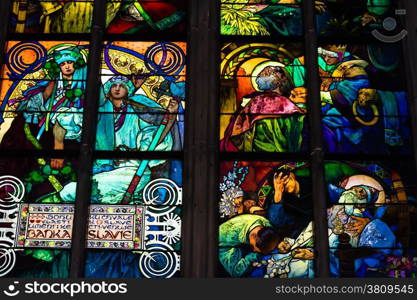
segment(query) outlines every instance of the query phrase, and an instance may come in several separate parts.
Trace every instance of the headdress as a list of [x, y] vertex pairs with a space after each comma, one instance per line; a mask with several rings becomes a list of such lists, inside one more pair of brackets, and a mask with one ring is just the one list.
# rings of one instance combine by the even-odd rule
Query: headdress
[[346, 51], [347, 47], [347, 45], [327, 45], [318, 48], [318, 54], [321, 55], [326, 55], [332, 57], [339, 58], [339, 60], [342, 60]]
[[60, 50], [53, 53], [53, 58], [58, 65], [64, 62], [69, 61], [75, 62], [82, 57], [82, 56], [78, 48], [76, 47], [74, 47], [70, 49]]
[[[366, 193], [366, 203], [369, 204], [374, 204], [378, 199], [379, 193], [380, 191], [372, 187], [365, 185], [357, 185], [359, 186], [354, 186], [349, 188], [349, 190], [354, 187], [360, 187], [364, 189]], [[339, 199], [342, 194], [346, 191], [346, 189], [339, 187], [336, 186], [332, 184], [329, 184], [328, 189], [329, 195], [332, 200], [332, 202], [336, 203]]]
[[116, 75], [118, 76], [114, 76], [107, 81], [104, 85], [104, 91], [106, 95], [110, 92], [112, 86], [116, 84], [121, 84], [125, 86], [128, 92], [128, 97], [133, 96], [135, 92], [135, 88], [131, 80], [126, 76], [120, 75]]

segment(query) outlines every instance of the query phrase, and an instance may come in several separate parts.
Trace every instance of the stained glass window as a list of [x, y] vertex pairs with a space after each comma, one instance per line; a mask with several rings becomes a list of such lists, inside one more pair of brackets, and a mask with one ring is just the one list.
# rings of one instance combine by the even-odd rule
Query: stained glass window
[[0, 37], [0, 188], [0, 277], [95, 278], [238, 277], [269, 278], [358, 277], [417, 277], [417, 200], [415, 148], [416, 121], [411, 100], [415, 98], [409, 58], [412, 53], [402, 0], [83, 0], [1, 0], [0, 6], [11, 8]]
[[[186, 44], [182, 42], [178, 43], [164, 42], [107, 42], [104, 49], [101, 76], [103, 86], [99, 108], [99, 115], [96, 146], [97, 150], [146, 151], [181, 151], [183, 147], [186, 73], [185, 63], [186, 57]], [[112, 85], [120, 84], [127, 87], [127, 101], [123, 102], [116, 100], [121, 97], [113, 95]], [[114, 118], [114, 134], [110, 135], [108, 131], [109, 118]], [[164, 141], [158, 144], [152, 145], [152, 139]], [[139, 126], [136, 130], [133, 126]]]
[[[10, 30], [17, 33], [83, 33], [90, 32], [92, 23], [94, 2], [93, 0], [67, 0], [63, 1], [49, 0], [14, 0]], [[140, 34], [154, 32], [184, 33], [186, 25], [186, 0], [171, 1], [161, 0], [142, 0], [138, 1], [128, 0], [108, 0], [106, 7], [106, 20], [107, 32], [113, 34]]]
[[[302, 153], [308, 150], [309, 144], [307, 120], [308, 116], [307, 89], [303, 79], [304, 57], [302, 1], [233, 1], [221, 0], [220, 29], [222, 37], [220, 75], [220, 150], [221, 154], [220, 173], [220, 215], [218, 255], [219, 262], [218, 277], [314, 277], [313, 225], [309, 163], [301, 159], [297, 161], [277, 160], [271, 157], [269, 161], [261, 161], [271, 153]], [[245, 152], [253, 153], [254, 160], [244, 159]], [[233, 162], [225, 159], [235, 152]], [[264, 157], [258, 156], [259, 151], [265, 153]]]
[[3, 257], [0, 276], [27, 277], [65, 278], [69, 276], [69, 265], [71, 254], [70, 248], [74, 209], [73, 205], [67, 205], [59, 199], [59, 194], [67, 184], [76, 183], [77, 179], [76, 171], [78, 166], [74, 156], [66, 158], [61, 169], [52, 168], [54, 161], [61, 160], [63, 157], [45, 157], [38, 158], [28, 156], [24, 158], [14, 157], [3, 158], [0, 162], [1, 195], [0, 212], [2, 226], [1, 228], [2, 236], [0, 241]]
[[[180, 253], [182, 249], [181, 237], [182, 199], [182, 165], [180, 161], [170, 160], [155, 160], [147, 161], [146, 171], [142, 175], [137, 174], [145, 161], [131, 160], [95, 160], [92, 178], [92, 191], [87, 245], [88, 251], [86, 258], [86, 276], [98, 278], [107, 277], [118, 278], [122, 277], [151, 278], [171, 277], [179, 275], [180, 267]], [[74, 187], [68, 186], [68, 193], [64, 192], [63, 197], [73, 198]], [[112, 218], [116, 220], [117, 227], [110, 230], [106, 230]], [[132, 195], [128, 194], [130, 190], [136, 191]], [[139, 181], [135, 181], [136, 176], [141, 176]]]
[[370, 154], [409, 153], [411, 144], [407, 88], [403, 63], [401, 46], [379, 43], [371, 43], [373, 44], [323, 45], [319, 49], [319, 69], [321, 81], [321, 94], [323, 133], [326, 151], [335, 153], [366, 153]]
[[176, 33], [184, 33], [186, 25], [186, 0], [166, 1], [168, 0], [142, 0], [138, 1], [126, 0], [108, 0], [107, 9], [107, 29], [108, 33], [117, 34], [132, 34], [155, 33], [161, 32]]
[[291, 1], [283, 0], [261, 0], [257, 1], [245, 0], [221, 0], [221, 34], [226, 35], [261, 36], [302, 36], [302, 11], [300, 5], [303, 0], [295, 0]]
[[392, 163], [368, 162], [345, 162], [327, 161], [325, 165], [328, 194], [328, 215], [331, 276], [337, 277], [412, 277], [415, 272], [412, 268], [413, 259], [416, 247], [415, 233], [416, 195], [416, 186], [414, 180], [414, 172], [409, 163], [403, 162]]
[[304, 162], [223, 161], [220, 166], [221, 177], [220, 186], [221, 198], [219, 206], [220, 219], [219, 234], [219, 267], [218, 276], [225, 277], [260, 277], [271, 278], [314, 277], [314, 262], [312, 218], [311, 185], [309, 165]]
[[[315, 246], [312, 240], [320, 226], [313, 212], [313, 206], [322, 206], [328, 221], [317, 240], [329, 244], [329, 277], [415, 277], [416, 245], [416, 194], [414, 162], [410, 156], [412, 152], [412, 138], [406, 65], [407, 61], [400, 41], [405, 35], [401, 18], [406, 12], [398, 5], [398, 1], [382, 0], [345, 1], [341, 0], [313, 1], [314, 24], [306, 24], [316, 29], [315, 39], [319, 46], [313, 56], [304, 47], [302, 1], [222, 1], [220, 14], [221, 50], [220, 73], [220, 175], [218, 277], [314, 277], [318, 268], [313, 268]], [[311, 115], [307, 87], [312, 85], [306, 79], [313, 66], [308, 54], [318, 61], [319, 114]], [[315, 174], [320, 174], [320, 165], [324, 170], [324, 186], [313, 186]], [[320, 199], [318, 195], [327, 195], [327, 204]], [[308, 125], [321, 131], [318, 136]], [[282, 249], [285, 242], [289, 245], [289, 249]], [[324, 145], [317, 144], [317, 135]], [[323, 154], [324, 161], [316, 157]]]
[[393, 38], [403, 38], [405, 33], [404, 26], [396, 26], [402, 23], [399, 17], [405, 15], [406, 11], [398, 7], [399, 0], [338, 0], [334, 1], [322, 1], [324, 4], [322, 10], [317, 10], [316, 19], [318, 32], [321, 36], [326, 37], [344, 36], [345, 37], [369, 37], [372, 35], [391, 37], [399, 35]]
[[[316, 11], [317, 30], [319, 37], [318, 62], [320, 82], [322, 133], [325, 152], [332, 153], [367, 155], [372, 158], [379, 155], [386, 158], [381, 161], [326, 161], [324, 166], [328, 201], [328, 214], [330, 258], [330, 276], [335, 277], [411, 277], [416, 275], [412, 265], [415, 258], [415, 199], [416, 187], [414, 182], [415, 172], [412, 161], [408, 161], [412, 144], [406, 66], [407, 62], [400, 41], [405, 37], [401, 17], [406, 12], [398, 5], [398, 1], [376, 1], [327, 1], [325, 11]], [[329, 45], [325, 40], [337, 37], [337, 43]], [[366, 38], [367, 43], [358, 42], [360, 38]]]
[[[105, 1], [106, 17], [104, 30], [109, 34], [99, 44], [100, 51], [90, 53], [93, 46], [91, 29], [93, 25], [93, 8], [100, 1], [13, 1], [10, 28], [10, 38], [6, 43], [0, 81], [0, 150], [5, 155], [0, 162], [0, 276], [63, 278], [69, 277], [74, 258], [74, 244], [75, 232], [85, 223], [85, 254], [81, 270], [86, 278], [161, 278], [181, 276], [183, 177], [184, 120], [186, 103], [186, 62], [187, 44], [184, 37], [186, 8], [185, 1]], [[99, 87], [97, 106], [93, 107], [96, 118], [96, 141], [91, 146], [91, 165], [81, 165], [83, 155], [81, 149], [85, 135], [92, 126], [86, 119], [91, 118], [91, 86]], [[90, 200], [86, 208], [87, 219], [77, 221], [76, 214], [80, 203], [79, 188], [87, 182], [81, 183], [82, 173], [89, 176]], [[123, 42], [124, 34], [147, 33], [153, 33], [154, 40], [133, 38]], [[90, 55], [98, 62], [95, 82], [88, 75], [91, 65]], [[158, 36], [164, 32], [175, 33], [178, 40]]]
[[302, 44], [294, 43], [277, 44], [273, 43], [258, 43], [246, 44], [228, 43], [223, 45], [222, 52], [221, 72], [220, 143], [221, 151], [230, 152], [300, 152], [307, 145], [305, 119], [307, 112], [306, 90], [301, 76], [303, 68], [303, 49]]
[[89, 32], [91, 28], [93, 13], [94, 0], [88, 0], [76, 1], [72, 0], [68, 1], [44, 0], [40, 1], [34, 0], [14, 0], [11, 20], [10, 25], [10, 31], [17, 33], [82, 33]]
[[[80, 132], [82, 124], [82, 110], [85, 98], [88, 50], [88, 42], [60, 41], [10, 41], [7, 45], [6, 62], [2, 69], [1, 92], [1, 118], [2, 124], [0, 137], [2, 149], [49, 149], [62, 150], [62, 145], [58, 145], [54, 139], [53, 132], [54, 128], [65, 119], [71, 118], [75, 120], [76, 127], [75, 132]], [[72, 143], [69, 147], [76, 147], [76, 143]]]

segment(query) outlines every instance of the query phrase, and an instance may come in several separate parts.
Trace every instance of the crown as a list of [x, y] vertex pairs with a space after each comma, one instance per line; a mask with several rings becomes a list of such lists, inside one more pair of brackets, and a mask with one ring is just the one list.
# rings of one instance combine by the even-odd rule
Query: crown
[[347, 46], [348, 45], [343, 45], [339, 44], [341, 45], [326, 45], [321, 47], [324, 49], [330, 51], [339, 53], [340, 52], [346, 52]]

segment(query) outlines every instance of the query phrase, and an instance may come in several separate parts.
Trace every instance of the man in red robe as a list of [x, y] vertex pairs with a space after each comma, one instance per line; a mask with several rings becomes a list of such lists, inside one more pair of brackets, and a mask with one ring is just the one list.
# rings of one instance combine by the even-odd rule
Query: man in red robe
[[276, 66], [266, 66], [259, 74], [256, 79], [256, 83], [262, 92], [256, 92], [246, 97], [251, 99], [244, 107], [239, 110], [231, 120], [225, 132], [224, 138], [221, 142], [221, 151], [236, 152], [240, 151], [249, 152], [255, 151], [278, 152], [295, 152], [300, 151], [302, 140], [303, 123], [305, 115], [305, 110], [299, 107], [293, 102], [289, 98], [293, 85], [291, 80], [284, 68]]

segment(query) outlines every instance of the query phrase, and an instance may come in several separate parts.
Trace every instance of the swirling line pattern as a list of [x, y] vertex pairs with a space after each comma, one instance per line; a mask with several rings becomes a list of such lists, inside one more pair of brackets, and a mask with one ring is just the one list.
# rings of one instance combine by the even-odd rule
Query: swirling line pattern
[[148, 205], [148, 210], [152, 213], [159, 215], [167, 214], [175, 210], [176, 206], [182, 204], [182, 189], [176, 185], [176, 183], [169, 179], [162, 178], [151, 181], [145, 187], [143, 191], [143, 198], [146, 205]]
[[25, 186], [21, 180], [13, 176], [0, 176], [0, 204], [7, 206], [14, 205], [22, 200], [24, 196], [25, 192]]
[[[21, 42], [12, 47], [9, 51], [7, 55], [6, 65], [10, 71], [9, 76], [12, 80], [22, 79], [26, 75], [37, 71], [43, 67], [46, 61], [47, 57], [47, 51], [44, 46], [37, 42]], [[25, 62], [25, 58], [29, 55], [27, 54], [32, 54], [34, 57], [31, 62]]]
[[8, 249], [0, 248], [0, 277], [3, 277], [13, 270], [14, 267], [16, 262], [16, 254], [14, 250], [12, 249]]
[[[146, 67], [149, 71], [150, 75], [161, 76], [165, 79], [172, 82], [177, 80], [176, 76], [184, 69], [186, 58], [184, 51], [178, 46], [172, 43], [159, 43], [155, 44], [149, 48], [144, 55], [136, 52], [130, 49], [113, 45], [111, 40], [104, 47], [104, 61], [110, 71], [117, 75], [127, 75], [125, 74], [120, 74], [114, 67], [111, 62], [110, 55], [110, 50], [120, 51], [136, 57], [144, 62]], [[161, 58], [158, 62], [157, 60], [158, 54]]]
[[[11, 86], [8, 90], [0, 106], [0, 110], [3, 111], [5, 108], [12, 93], [19, 83], [19, 81], [25, 77], [26, 75], [37, 71], [43, 67], [47, 59], [47, 51], [44, 46], [37, 42], [32, 41], [30, 42], [21, 42], [15, 45], [11, 48], [7, 54], [6, 61], [6, 67], [10, 70], [7, 74], [13, 82]], [[25, 58], [28, 56], [23, 53], [28, 51], [34, 55], [34, 59], [30, 62], [25, 62]], [[3, 114], [0, 114], [0, 125], [4, 122]]]
[[147, 49], [145, 56], [145, 64], [148, 70], [162, 76], [169, 75], [177, 75], [181, 72], [184, 67], [185, 63], [185, 54], [179, 46], [172, 43], [158, 43]]
[[155, 244], [147, 246], [147, 252], [142, 253], [139, 259], [139, 267], [142, 274], [147, 278], [169, 278], [173, 276], [177, 272], [180, 270], [180, 257], [177, 253], [173, 252], [173, 250], [170, 246], [160, 243], [162, 244]]

